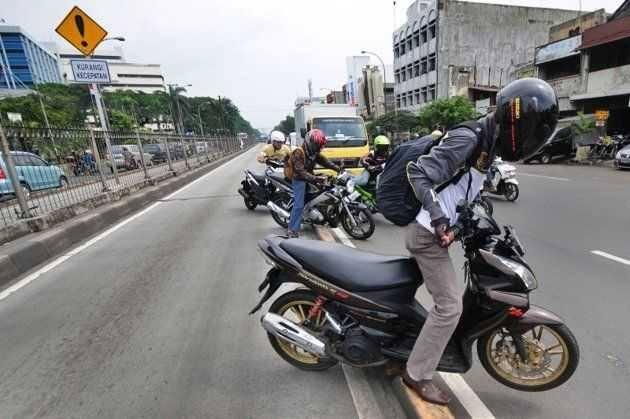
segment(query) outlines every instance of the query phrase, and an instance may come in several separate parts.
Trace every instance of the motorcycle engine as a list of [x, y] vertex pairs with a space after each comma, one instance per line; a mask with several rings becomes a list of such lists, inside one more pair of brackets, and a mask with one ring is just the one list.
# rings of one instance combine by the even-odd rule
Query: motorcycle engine
[[316, 208], [312, 208], [309, 212], [308, 218], [314, 222], [317, 223], [321, 223], [324, 221], [324, 217], [322, 213], [317, 209]]
[[341, 344], [340, 351], [347, 360], [355, 364], [367, 364], [379, 361], [382, 357], [378, 343], [369, 338], [360, 328], [356, 327], [347, 331], [343, 343]]

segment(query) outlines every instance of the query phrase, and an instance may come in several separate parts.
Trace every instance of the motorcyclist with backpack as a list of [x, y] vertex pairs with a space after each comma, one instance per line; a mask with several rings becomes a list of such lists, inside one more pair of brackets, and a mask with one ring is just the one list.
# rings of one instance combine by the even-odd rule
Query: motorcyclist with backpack
[[302, 146], [292, 151], [285, 164], [285, 176], [292, 181], [293, 197], [293, 206], [291, 212], [287, 235], [290, 238], [298, 237], [302, 219], [307, 183], [315, 183], [320, 184], [325, 183], [327, 177], [321, 176], [315, 176], [313, 173], [316, 163], [323, 167], [337, 172], [341, 171], [340, 167], [328, 160], [321, 152], [326, 145], [327, 141], [325, 134], [320, 129], [312, 129], [307, 134]]
[[[432, 403], [447, 404], [450, 400], [449, 395], [431, 380], [446, 346], [457, 326], [462, 310], [461, 292], [448, 248], [455, 238], [458, 231], [456, 207], [459, 200], [472, 200], [479, 191], [495, 155], [501, 155], [504, 160], [514, 161], [532, 154], [547, 140], [556, 127], [558, 108], [556, 94], [545, 81], [529, 78], [512, 82], [498, 93], [496, 111], [477, 121], [461, 124], [452, 128], [442, 137], [427, 148], [427, 153], [406, 164], [406, 175], [420, 210], [407, 226], [406, 246], [420, 267], [424, 282], [433, 299], [434, 304], [420, 333], [408, 360], [402, 380], [422, 398]], [[400, 211], [412, 209], [408, 202], [401, 201], [397, 204]], [[390, 161], [381, 177], [380, 192], [388, 170], [393, 165]], [[405, 217], [399, 214], [396, 223], [401, 224]], [[387, 218], [389, 213], [381, 210]]]

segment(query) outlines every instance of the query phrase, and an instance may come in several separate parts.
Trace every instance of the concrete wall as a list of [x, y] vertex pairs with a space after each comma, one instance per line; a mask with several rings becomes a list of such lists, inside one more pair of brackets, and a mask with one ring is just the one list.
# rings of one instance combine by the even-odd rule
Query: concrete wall
[[600, 9], [593, 12], [580, 15], [574, 18], [553, 26], [549, 30], [549, 43], [553, 42], [573, 36], [569, 32], [579, 29], [577, 33], [581, 33], [585, 30], [606, 22], [607, 17], [604, 9]]
[[616, 92], [630, 90], [630, 65], [623, 66], [617, 67], [598, 71], [588, 73], [587, 93], [589, 94], [598, 93], [610, 95]]
[[[498, 86], [500, 81], [504, 84], [509, 74], [513, 72], [518, 63], [532, 61], [535, 47], [547, 43], [549, 27], [575, 17], [577, 11], [509, 6], [444, 0], [440, 0], [438, 7], [438, 97], [446, 97], [449, 91], [448, 80], [449, 67], [473, 67], [473, 76], [477, 85], [490, 86]], [[476, 78], [474, 69], [476, 66]]]
[[546, 80], [554, 89], [558, 97], [560, 112], [575, 110], [575, 106], [568, 100], [571, 96], [580, 92], [581, 90], [581, 75], [578, 75], [551, 80]]

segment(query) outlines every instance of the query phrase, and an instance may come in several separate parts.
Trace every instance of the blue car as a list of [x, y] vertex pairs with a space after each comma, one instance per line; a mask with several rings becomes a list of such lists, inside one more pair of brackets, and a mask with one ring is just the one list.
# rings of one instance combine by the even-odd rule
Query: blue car
[[[33, 191], [55, 188], [62, 188], [68, 185], [68, 181], [66, 175], [60, 167], [48, 163], [36, 155], [28, 152], [12, 151], [11, 155], [16, 167], [17, 174], [22, 188], [26, 195]], [[14, 194], [14, 189], [8, 175], [8, 171], [3, 153], [0, 152], [0, 196], [7, 194]]]

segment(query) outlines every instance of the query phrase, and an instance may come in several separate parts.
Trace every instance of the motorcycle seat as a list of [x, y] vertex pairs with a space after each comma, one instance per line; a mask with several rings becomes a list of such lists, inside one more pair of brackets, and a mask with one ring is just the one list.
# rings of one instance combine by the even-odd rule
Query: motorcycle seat
[[362, 251], [338, 244], [312, 240], [298, 239], [287, 239], [280, 242], [280, 247], [301, 264], [305, 269], [327, 281], [348, 291], [357, 292], [376, 291], [402, 287], [419, 286], [422, 282], [421, 273], [414, 258], [399, 256], [386, 256]]
[[289, 187], [293, 187], [292, 186], [291, 182], [287, 179], [285, 177], [283, 173], [273, 173], [269, 174], [269, 177], [276, 181], [280, 182]]

